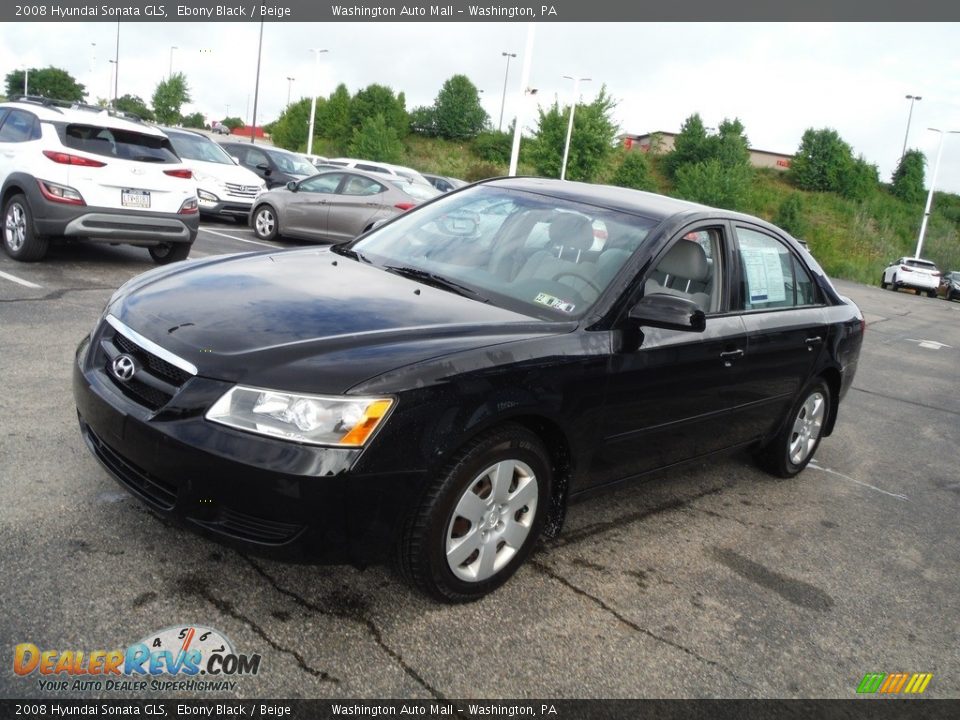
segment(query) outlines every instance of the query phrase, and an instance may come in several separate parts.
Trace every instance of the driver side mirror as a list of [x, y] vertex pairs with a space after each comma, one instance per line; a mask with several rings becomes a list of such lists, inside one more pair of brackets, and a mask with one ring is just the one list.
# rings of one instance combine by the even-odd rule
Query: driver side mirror
[[266, 175], [270, 175], [271, 171], [267, 163], [261, 163], [256, 165], [256, 169], [260, 170]]
[[287, 189], [292, 192], [297, 192], [299, 187], [297, 181], [289, 181], [286, 185]]
[[689, 299], [667, 294], [655, 293], [644, 297], [629, 310], [628, 317], [638, 325], [681, 331], [703, 332], [705, 328], [705, 314], [698, 304]]

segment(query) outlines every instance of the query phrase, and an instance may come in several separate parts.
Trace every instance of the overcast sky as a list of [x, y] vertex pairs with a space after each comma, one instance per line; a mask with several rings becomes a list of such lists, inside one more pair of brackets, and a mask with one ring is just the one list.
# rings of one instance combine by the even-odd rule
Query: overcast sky
[[[740, 117], [753, 148], [794, 153], [805, 128], [833, 127], [888, 180], [903, 147], [911, 94], [924, 98], [914, 106], [909, 145], [928, 153], [928, 182], [939, 139], [928, 127], [960, 130], [960, 24], [827, 23], [797, 24], [598, 23], [541, 23], [536, 26], [530, 81], [540, 103], [569, 102], [573, 85], [563, 75], [590, 77], [594, 82], [581, 84], [581, 96], [589, 102], [603, 82], [618, 103], [614, 117], [624, 132], [677, 131], [685, 118], [698, 111], [709, 128], [727, 117]], [[520, 74], [527, 31], [527, 23], [266, 23], [264, 32], [258, 123], [274, 120], [286, 104], [289, 77], [294, 77], [292, 99], [308, 95], [314, 83], [320, 95], [328, 95], [341, 81], [352, 91], [376, 82], [406, 93], [407, 109], [432, 102], [444, 80], [456, 73], [466, 74], [483, 92], [481, 100], [495, 125], [499, 119], [506, 63], [501, 51], [518, 53], [511, 62], [504, 125], [520, 110]], [[123, 23], [120, 27], [119, 94], [132, 93], [149, 101], [156, 84], [168, 74], [173, 45], [173, 70], [185, 72], [194, 101], [184, 110], [218, 118], [228, 113], [246, 118], [252, 110], [259, 23]], [[19, 68], [53, 65], [67, 70], [88, 87], [91, 99], [111, 96], [111, 65], [116, 43], [117, 23], [6, 23], [0, 26], [0, 74]], [[946, 139], [936, 188], [960, 193], [960, 134]], [[311, 47], [328, 48], [315, 75]], [[534, 108], [526, 110], [526, 125], [533, 124]]]

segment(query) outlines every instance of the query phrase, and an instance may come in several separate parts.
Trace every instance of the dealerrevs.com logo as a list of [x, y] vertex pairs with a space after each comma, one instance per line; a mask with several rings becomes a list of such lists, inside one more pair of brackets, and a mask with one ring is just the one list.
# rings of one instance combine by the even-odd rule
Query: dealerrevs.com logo
[[39, 690], [50, 692], [69, 691], [201, 691], [231, 691], [237, 688], [237, 678], [256, 675], [260, 672], [261, 654], [238, 654], [229, 640], [217, 630], [201, 626], [181, 626], [167, 628], [148, 636], [124, 649], [84, 651], [76, 650], [41, 649], [33, 643], [20, 643], [14, 647], [13, 671], [21, 677], [36, 677]]

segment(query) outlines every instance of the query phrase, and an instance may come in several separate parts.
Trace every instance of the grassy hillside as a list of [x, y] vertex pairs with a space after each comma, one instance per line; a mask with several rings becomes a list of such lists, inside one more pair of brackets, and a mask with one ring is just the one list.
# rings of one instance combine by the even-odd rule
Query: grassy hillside
[[[923, 206], [905, 203], [881, 188], [865, 201], [851, 201], [832, 193], [798, 191], [777, 170], [756, 171], [746, 205], [738, 209], [774, 222], [781, 204], [789, 195], [798, 194], [801, 201], [801, 219], [804, 226], [803, 239], [830, 276], [877, 285], [883, 269], [894, 259], [914, 253], [923, 211]], [[508, 173], [507, 163], [490, 163], [480, 159], [473, 153], [470, 142], [453, 142], [410, 135], [405, 140], [405, 164], [422, 171], [470, 179]], [[937, 193], [924, 244], [923, 256], [935, 261], [942, 271], [960, 270], [960, 196]], [[674, 188], [661, 172], [659, 158], [653, 158], [652, 170], [659, 192], [675, 196]], [[619, 160], [615, 159], [597, 181], [604, 182], [611, 177]], [[521, 153], [520, 174], [536, 174]]]

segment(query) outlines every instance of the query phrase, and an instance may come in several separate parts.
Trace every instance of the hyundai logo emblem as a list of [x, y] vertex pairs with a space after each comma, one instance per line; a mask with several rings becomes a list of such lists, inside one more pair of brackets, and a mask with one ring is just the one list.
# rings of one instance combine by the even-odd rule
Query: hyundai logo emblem
[[137, 365], [135, 359], [131, 356], [127, 354], [121, 354], [112, 361], [111, 368], [113, 373], [117, 379], [126, 382], [132, 379], [137, 370]]

